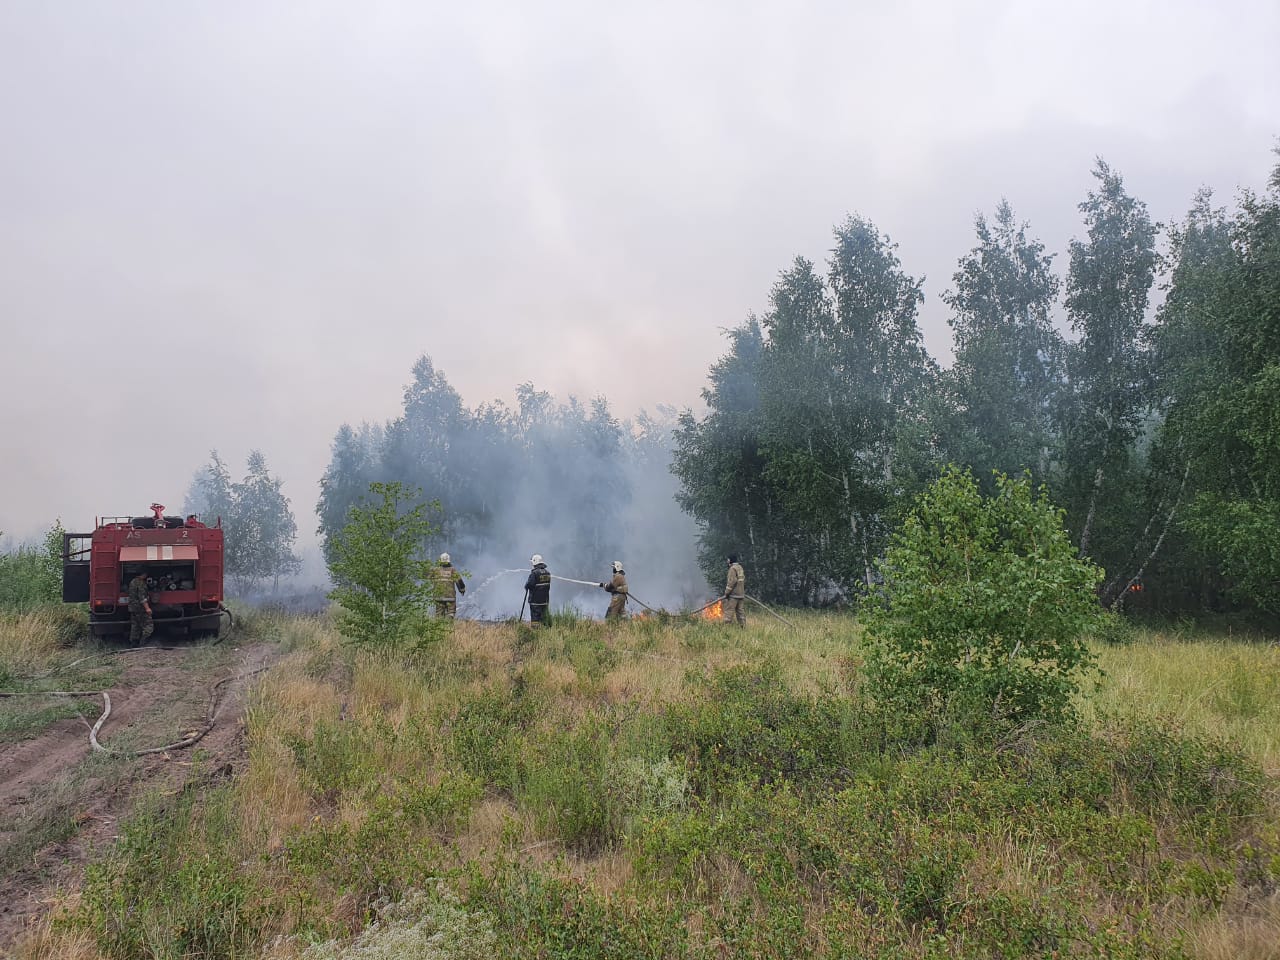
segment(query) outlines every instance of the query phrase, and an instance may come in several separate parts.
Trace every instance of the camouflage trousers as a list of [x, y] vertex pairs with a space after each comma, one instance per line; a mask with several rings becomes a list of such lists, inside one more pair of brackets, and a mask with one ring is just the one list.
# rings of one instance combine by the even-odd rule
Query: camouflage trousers
[[152, 616], [143, 606], [135, 608], [131, 606], [130, 611], [131, 626], [130, 635], [130, 641], [136, 644], [144, 642], [154, 633], [154, 625]]
[[723, 622], [731, 624], [735, 620], [740, 627], [745, 627], [745, 597], [726, 597], [723, 602]]

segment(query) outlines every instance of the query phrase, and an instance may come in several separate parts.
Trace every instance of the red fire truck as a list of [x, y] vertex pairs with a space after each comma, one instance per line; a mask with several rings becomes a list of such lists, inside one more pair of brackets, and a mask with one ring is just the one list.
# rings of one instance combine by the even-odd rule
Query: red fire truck
[[223, 614], [223, 532], [219, 521], [211, 527], [193, 517], [165, 517], [163, 504], [151, 504], [152, 516], [99, 518], [92, 533], [64, 533], [63, 601], [89, 604], [91, 634], [103, 637], [129, 630], [128, 583], [139, 572], [147, 577], [153, 617], [158, 630], [173, 624], [193, 636], [217, 635]]

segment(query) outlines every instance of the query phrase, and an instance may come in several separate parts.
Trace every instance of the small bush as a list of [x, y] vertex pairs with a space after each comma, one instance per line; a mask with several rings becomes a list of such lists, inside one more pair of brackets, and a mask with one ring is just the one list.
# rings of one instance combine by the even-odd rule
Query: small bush
[[1227, 828], [1238, 818], [1259, 813], [1262, 808], [1264, 775], [1237, 750], [1222, 742], [1189, 736], [1167, 722], [1134, 722], [1121, 731], [1114, 761], [1117, 777], [1135, 797], [1158, 808], [1166, 808], [1191, 821], [1201, 830], [1211, 827]]
[[668, 718], [672, 753], [684, 756], [692, 768], [693, 785], [702, 795], [714, 795], [719, 785], [747, 778], [761, 784], [781, 782], [830, 786], [850, 777], [849, 765], [862, 753], [863, 727], [853, 704], [837, 697], [814, 699], [788, 691], [775, 664], [764, 664], [757, 668], [735, 667], [707, 681], [697, 699], [671, 707]]
[[1063, 528], [1063, 514], [1050, 503], [1044, 489], [1034, 492], [1029, 480], [997, 476], [997, 493], [984, 499], [972, 475], [950, 467], [919, 499], [879, 565], [885, 584], [868, 617], [870, 689], [881, 705], [935, 727], [954, 719], [1003, 727], [1069, 718], [1081, 671], [1093, 663], [1083, 637], [1098, 623], [1099, 611], [1094, 592], [1102, 571], [1078, 557]]
[[519, 754], [524, 740], [524, 731], [537, 714], [539, 707], [536, 699], [525, 692], [506, 694], [500, 690], [489, 688], [464, 700], [444, 723], [449, 733], [444, 743], [446, 755], [469, 773], [498, 788], [510, 790], [515, 786]]
[[1105, 612], [1099, 616], [1092, 632], [1092, 637], [1100, 642], [1116, 646], [1132, 644], [1137, 636], [1137, 631], [1133, 624], [1122, 615], [1114, 612]]
[[350, 508], [345, 525], [330, 540], [330, 573], [337, 585], [329, 596], [340, 606], [336, 622], [341, 633], [353, 643], [373, 647], [420, 648], [440, 640], [447, 634], [450, 621], [428, 616], [428, 607], [438, 588], [432, 574], [433, 565], [422, 556], [422, 543], [438, 532], [428, 513], [441, 509], [437, 500], [429, 504], [420, 501], [420, 491], [397, 483], [370, 483], [368, 497]]

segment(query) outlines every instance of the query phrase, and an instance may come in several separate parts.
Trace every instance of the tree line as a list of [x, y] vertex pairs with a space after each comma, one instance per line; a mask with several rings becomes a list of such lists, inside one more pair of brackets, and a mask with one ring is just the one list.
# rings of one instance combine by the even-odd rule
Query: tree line
[[[889, 238], [867, 219], [853, 216], [838, 226], [824, 270], [800, 257], [774, 283], [767, 311], [728, 332], [729, 350], [710, 370], [705, 415], [681, 414], [672, 468], [682, 483], [678, 501], [700, 526], [699, 560], [710, 579], [720, 574], [726, 552], [742, 552], [761, 597], [799, 605], [853, 600], [875, 582], [874, 563], [914, 498], [949, 463], [967, 466], [989, 492], [998, 473], [1031, 475], [1064, 510], [1075, 549], [1106, 570], [1098, 594], [1107, 607], [1135, 604], [1188, 613], [1234, 609], [1280, 613], [1280, 275], [1280, 165], [1262, 196], [1246, 192], [1232, 211], [1215, 205], [1208, 191], [1197, 195], [1184, 221], [1162, 228], [1104, 160], [1097, 161], [1093, 187], [1078, 205], [1084, 230], [1068, 247], [1065, 276], [1006, 201], [975, 220], [975, 246], [960, 257], [945, 300], [954, 339], [954, 364], [943, 371], [922, 346], [918, 320], [922, 282], [904, 269]], [[1064, 337], [1053, 321], [1060, 303], [1072, 336]], [[1157, 288], [1165, 294], [1157, 310], [1150, 309]]]
[[486, 571], [526, 564], [531, 553], [538, 552], [568, 575], [593, 577], [615, 559], [634, 561], [651, 571], [651, 590], [675, 590], [673, 583], [660, 588], [657, 581], [684, 578], [690, 588], [697, 577], [692, 561], [673, 556], [672, 541], [692, 543], [692, 525], [675, 506], [676, 483], [668, 468], [675, 411], [664, 408], [623, 421], [614, 415], [605, 397], [561, 402], [527, 382], [517, 387], [514, 407], [495, 400], [470, 409], [428, 355], [414, 362], [400, 415], [385, 424], [342, 425], [334, 438], [317, 505], [318, 531], [331, 570], [334, 558], [333, 546], [353, 507], [368, 495], [371, 483], [398, 483], [439, 503], [426, 545], [432, 552], [447, 550], [467, 566]]

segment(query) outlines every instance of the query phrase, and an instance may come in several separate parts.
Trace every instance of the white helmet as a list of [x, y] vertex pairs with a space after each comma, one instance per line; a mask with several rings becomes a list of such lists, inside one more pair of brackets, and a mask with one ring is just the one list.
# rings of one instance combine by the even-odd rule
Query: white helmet
[[623, 572], [623, 567], [620, 561], [612, 561], [612, 569], [615, 574]]
[[533, 554], [531, 558], [531, 562], [535, 565], [540, 564], [544, 562], [542, 556], [539, 554]]
[[451, 564], [451, 556], [446, 552], [440, 555], [439, 560], [440, 564]]

